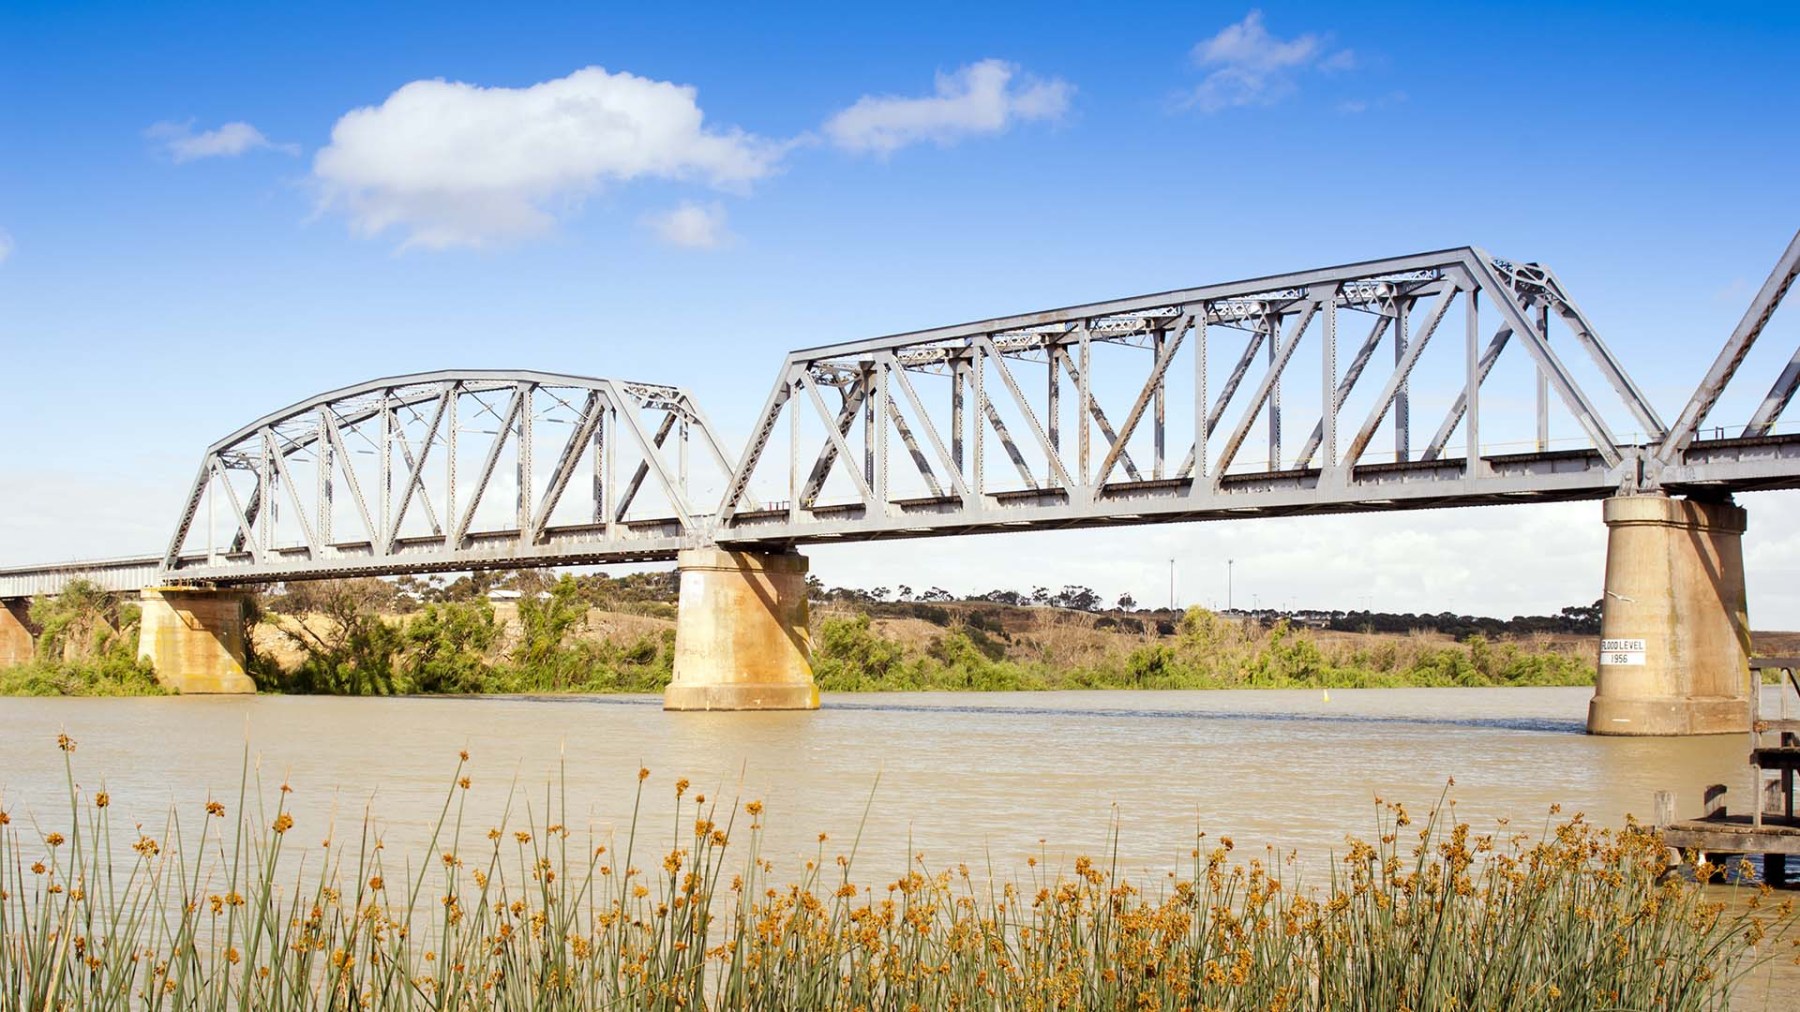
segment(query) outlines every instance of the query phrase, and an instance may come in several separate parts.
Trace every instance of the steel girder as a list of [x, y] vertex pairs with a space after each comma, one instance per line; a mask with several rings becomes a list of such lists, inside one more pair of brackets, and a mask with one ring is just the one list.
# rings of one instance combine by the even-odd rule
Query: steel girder
[[[1552, 273], [1536, 264], [1509, 264], [1467, 247], [1067, 308], [804, 350], [788, 356], [721, 503], [713, 537], [725, 545], [786, 544], [1313, 512], [1369, 511], [1463, 504], [1601, 497], [1634, 487], [1641, 446], [1621, 440], [1550, 341], [1555, 319], [1636, 428], [1660, 440], [1666, 426]], [[1537, 444], [1524, 454], [1482, 441], [1482, 385], [1508, 348], [1522, 348], [1537, 379]], [[1422, 451], [1413, 451], [1410, 383], [1426, 347], [1459, 314], [1464, 337], [1457, 395]], [[787, 415], [786, 501], [757, 510], [747, 495]], [[1307, 346], [1318, 391], [1301, 402], [1281, 389]], [[1284, 455], [1282, 411], [1318, 419], [1296, 455]], [[1551, 449], [1547, 424], [1553, 403], [1575, 422], [1578, 446]], [[1184, 458], [1169, 455], [1170, 405], [1192, 410]], [[1338, 350], [1339, 328], [1353, 317], [1367, 323], [1346, 366]], [[1138, 349], [1125, 377], [1101, 360], [1100, 349]], [[1345, 413], [1359, 386], [1379, 389], [1365, 412]], [[948, 382], [948, 396], [921, 396], [926, 377]], [[1393, 429], [1393, 452], [1374, 449], [1382, 428]], [[1393, 345], [1392, 366], [1375, 364], [1382, 343]], [[1210, 364], [1223, 344], [1228, 370]], [[1247, 449], [1259, 431], [1267, 454]], [[1483, 346], [1484, 317], [1498, 328]], [[990, 443], [1005, 455], [989, 462]]]
[[[1248, 517], [1585, 499], [1637, 492], [1717, 495], [1739, 490], [1800, 487], [1800, 437], [1773, 431], [1800, 384], [1800, 352], [1787, 363], [1740, 435], [1705, 439], [1703, 424], [1800, 272], [1797, 234], [1675, 423], [1666, 425], [1552, 271], [1466, 247], [1122, 299], [796, 351], [787, 356], [742, 455], [732, 463], [692, 397], [677, 387], [519, 371], [446, 371], [381, 379], [321, 395], [261, 418], [208, 448], [168, 549], [161, 558], [0, 569], [0, 597], [54, 592], [77, 575], [120, 587], [165, 581], [228, 584], [347, 575], [669, 559], [686, 546], [777, 548], [810, 543]], [[1484, 383], [1517, 347], [1536, 382], [1531, 397], [1483, 397]], [[715, 508], [701, 509], [688, 482], [690, 433], [724, 488]], [[1443, 349], [1459, 329], [1451, 370], [1416, 389], [1427, 348]], [[1523, 450], [1483, 434], [1523, 422], [1530, 435]], [[1308, 360], [1316, 388], [1299, 397], [1294, 373]], [[765, 506], [750, 491], [771, 482], [786, 489]], [[1412, 426], [1422, 406], [1440, 420], [1429, 434]], [[1553, 408], [1577, 435], [1551, 440]], [[1601, 381], [1584, 390], [1570, 361]], [[1630, 435], [1608, 422], [1599, 405], [1610, 405]], [[553, 461], [547, 474], [532, 467], [538, 449]], [[1298, 416], [1298, 450], [1282, 439]]]
[[317, 577], [667, 558], [704, 538], [708, 515], [692, 500], [690, 444], [698, 442], [700, 466], [722, 479], [731, 467], [710, 423], [687, 392], [679, 387], [525, 371], [442, 371], [380, 379], [315, 396], [255, 421], [208, 447], [161, 565], [165, 579], [225, 584]]

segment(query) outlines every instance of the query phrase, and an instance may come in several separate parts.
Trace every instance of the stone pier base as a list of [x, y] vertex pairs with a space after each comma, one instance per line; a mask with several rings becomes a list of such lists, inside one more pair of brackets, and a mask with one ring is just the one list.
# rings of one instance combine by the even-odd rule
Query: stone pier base
[[21, 599], [0, 600], [0, 667], [10, 667], [28, 664], [34, 657], [34, 638], [27, 621], [29, 601]]
[[152, 662], [161, 683], [183, 694], [254, 693], [256, 687], [245, 671], [245, 596], [238, 592], [183, 588], [152, 588], [143, 590], [139, 656]]
[[680, 584], [678, 622], [672, 680], [665, 694], [665, 710], [778, 710], [817, 709], [820, 695], [812, 677], [806, 580], [807, 560], [799, 554], [770, 554], [702, 549], [683, 551], [677, 560]]
[[1607, 735], [1687, 735], [1747, 732], [1749, 632], [1741, 542], [1746, 526], [1746, 511], [1729, 503], [1712, 503], [1645, 495], [1612, 498], [1603, 504], [1608, 542], [1598, 677], [1587, 725], [1589, 733]]

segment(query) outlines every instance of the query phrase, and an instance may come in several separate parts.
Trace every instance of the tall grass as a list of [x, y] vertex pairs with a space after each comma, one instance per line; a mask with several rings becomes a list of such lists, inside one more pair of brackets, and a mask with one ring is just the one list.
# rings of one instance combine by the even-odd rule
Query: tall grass
[[1653, 833], [1634, 825], [1612, 832], [1574, 817], [1539, 834], [1479, 834], [1444, 812], [1416, 824], [1401, 804], [1379, 805], [1376, 839], [1352, 843], [1314, 883], [1302, 882], [1290, 859], [1237, 859], [1231, 840], [1198, 838], [1190, 860], [1155, 882], [1133, 881], [1108, 857], [1054, 870], [1034, 859], [1020, 880], [958, 866], [933, 872], [920, 855], [896, 877], [870, 889], [854, 871], [855, 841], [839, 856], [825, 839], [794, 881], [778, 880], [760, 848], [762, 805], [702, 797], [677, 780], [674, 822], [654, 827], [641, 811], [650, 771], [639, 771], [638, 802], [622, 838], [586, 839], [561, 822], [567, 799], [548, 795], [548, 808], [487, 827], [467, 824], [467, 755], [454, 771], [425, 849], [391, 855], [366, 820], [359, 833], [313, 848], [321, 827], [295, 825], [284, 786], [266, 793], [248, 766], [239, 796], [174, 810], [162, 830], [116, 833], [108, 798], [77, 789], [72, 741], [68, 741], [68, 820], [52, 829], [15, 812], [0, 823], [0, 1008], [41, 1009], [1198, 1009], [1697, 1009], [1723, 1007], [1735, 982], [1778, 952], [1772, 937], [1793, 927], [1792, 908], [1748, 887], [1730, 908], [1694, 883], [1663, 877], [1664, 852]]

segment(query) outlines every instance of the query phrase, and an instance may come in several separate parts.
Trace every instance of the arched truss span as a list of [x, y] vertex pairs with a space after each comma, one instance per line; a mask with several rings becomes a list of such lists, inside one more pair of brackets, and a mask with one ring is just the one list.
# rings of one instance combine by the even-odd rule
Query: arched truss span
[[434, 371], [380, 379], [319, 395], [258, 419], [207, 448], [162, 564], [170, 579], [233, 583], [364, 573], [424, 572], [518, 565], [666, 559], [702, 534], [714, 503], [732, 467], [717, 435], [688, 392], [675, 386], [527, 371]]

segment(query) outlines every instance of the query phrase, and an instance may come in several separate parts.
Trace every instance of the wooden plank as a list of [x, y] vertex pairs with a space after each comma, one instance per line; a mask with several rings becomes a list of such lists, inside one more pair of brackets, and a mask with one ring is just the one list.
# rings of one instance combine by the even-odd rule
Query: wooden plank
[[1786, 746], [1788, 747], [1763, 747], [1755, 749], [1751, 756], [1751, 763], [1763, 770], [1800, 770], [1800, 747]]
[[1800, 855], [1800, 833], [1749, 832], [1747, 826], [1745, 832], [1719, 832], [1712, 828], [1698, 830], [1685, 828], [1688, 824], [1679, 824], [1663, 830], [1663, 841], [1669, 846], [1687, 850], [1697, 850], [1709, 853]]

